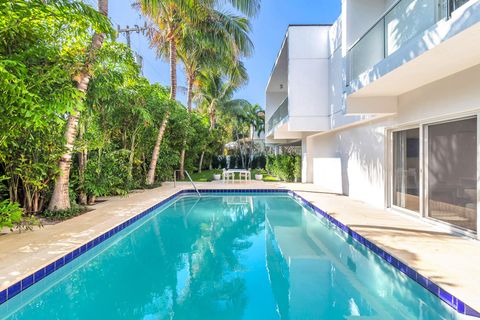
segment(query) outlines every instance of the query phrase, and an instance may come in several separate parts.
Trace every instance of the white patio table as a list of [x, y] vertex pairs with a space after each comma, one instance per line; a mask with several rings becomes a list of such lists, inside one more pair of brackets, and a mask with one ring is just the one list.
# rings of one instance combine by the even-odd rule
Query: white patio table
[[242, 179], [242, 177], [245, 177], [245, 181], [250, 180], [251, 180], [251, 172], [250, 170], [242, 169], [228, 169], [230, 170], [225, 170], [223, 176], [223, 180], [225, 183], [225, 179], [226, 175], [232, 174], [232, 182], [236, 181], [235, 180], [235, 173], [239, 173], [240, 175], [240, 182]]

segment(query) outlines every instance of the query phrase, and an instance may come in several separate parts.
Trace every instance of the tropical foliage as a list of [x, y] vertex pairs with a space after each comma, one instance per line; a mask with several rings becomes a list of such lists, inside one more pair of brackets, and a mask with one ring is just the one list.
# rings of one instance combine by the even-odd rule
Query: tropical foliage
[[294, 154], [283, 154], [279, 155], [268, 155], [267, 158], [266, 170], [271, 174], [285, 181], [291, 182], [292, 181], [298, 182], [301, 178], [301, 156]]
[[[228, 1], [202, 0], [191, 1], [175, 0], [138, 1], [136, 6], [150, 23], [150, 42], [160, 57], [169, 61], [171, 70], [169, 87], [151, 83], [143, 77], [130, 49], [114, 40], [114, 31], [108, 18], [108, 0], [98, 0], [98, 10], [78, 0], [13, 0], [0, 3], [0, 120], [0, 228], [26, 227], [36, 223], [35, 217], [42, 214], [49, 219], [63, 219], [82, 213], [81, 205], [94, 204], [97, 196], [124, 195], [133, 189], [154, 186], [172, 176], [173, 171], [179, 168], [195, 171], [206, 165], [211, 167], [214, 157], [224, 153], [224, 144], [237, 139], [244, 155], [253, 150], [249, 139], [255, 130], [264, 130], [261, 109], [241, 99], [234, 99], [235, 93], [248, 79], [242, 60], [253, 52], [253, 46], [249, 37], [250, 27], [249, 19], [259, 11], [259, 0], [232, 0]], [[177, 101], [177, 66], [183, 64], [187, 78], [186, 107]], [[222, 7], [228, 2], [239, 14], [230, 13]], [[245, 155], [242, 160], [247, 165], [249, 157]]]

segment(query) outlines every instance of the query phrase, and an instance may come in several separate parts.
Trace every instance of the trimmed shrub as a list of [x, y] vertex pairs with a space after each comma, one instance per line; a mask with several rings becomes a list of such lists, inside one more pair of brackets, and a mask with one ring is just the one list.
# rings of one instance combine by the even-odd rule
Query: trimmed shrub
[[282, 155], [268, 155], [266, 158], [266, 169], [268, 173], [281, 179], [288, 182], [297, 181], [301, 178], [301, 157], [297, 155], [284, 154]]
[[71, 209], [57, 211], [53, 211], [45, 210], [42, 214], [42, 216], [51, 221], [59, 221], [66, 220], [84, 213], [87, 211], [87, 208], [82, 206], [76, 205], [72, 205]]
[[301, 156], [297, 155], [295, 156], [294, 169], [294, 178], [295, 182], [299, 182], [301, 180], [302, 166], [302, 160]]
[[24, 211], [17, 202], [12, 202], [8, 199], [0, 202], [0, 230], [5, 227], [9, 228], [12, 232], [14, 228], [20, 232], [23, 230], [33, 230], [33, 226], [43, 227], [42, 223], [33, 215], [24, 215]]
[[8, 229], [13, 230], [14, 226], [18, 224], [22, 221], [23, 209], [19, 205], [19, 204], [15, 202], [11, 202], [10, 200], [5, 200], [0, 203], [0, 230], [5, 227], [10, 228]]

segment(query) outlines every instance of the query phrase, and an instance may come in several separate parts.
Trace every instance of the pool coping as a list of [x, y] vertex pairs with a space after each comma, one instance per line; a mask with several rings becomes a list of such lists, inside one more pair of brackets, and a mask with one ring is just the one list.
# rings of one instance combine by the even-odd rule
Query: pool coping
[[[287, 189], [199, 189], [200, 193], [284, 193], [290, 195], [303, 204], [311, 209], [317, 214], [325, 218], [359, 243], [370, 250], [398, 270], [425, 288], [452, 308], [458, 313], [474, 317], [480, 318], [480, 313], [459, 299], [442, 288], [433, 281], [422, 275], [394, 256], [342, 223], [301, 196], [294, 191]], [[79, 246], [55, 261], [37, 270], [0, 292], [0, 305], [11, 299], [41, 280], [98, 245], [145, 216], [174, 199], [181, 195], [195, 193], [196, 191], [192, 189], [185, 189], [177, 192], [160, 201], [156, 204], [87, 242]]]

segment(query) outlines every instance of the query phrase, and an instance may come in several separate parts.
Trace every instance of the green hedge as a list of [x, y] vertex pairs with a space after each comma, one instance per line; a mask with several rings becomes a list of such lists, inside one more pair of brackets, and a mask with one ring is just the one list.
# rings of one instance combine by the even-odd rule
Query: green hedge
[[267, 155], [266, 168], [267, 172], [270, 174], [288, 182], [297, 181], [301, 181], [301, 156], [297, 155], [284, 154], [284, 155]]

